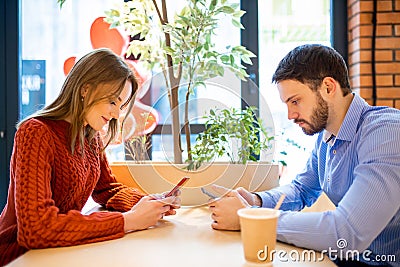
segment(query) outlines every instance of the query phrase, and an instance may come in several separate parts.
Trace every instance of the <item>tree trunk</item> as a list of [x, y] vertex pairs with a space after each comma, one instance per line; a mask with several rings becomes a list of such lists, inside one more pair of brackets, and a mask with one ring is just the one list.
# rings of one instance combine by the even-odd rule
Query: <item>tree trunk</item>
[[[167, 54], [167, 61], [168, 67], [167, 74], [165, 78], [169, 80], [168, 97], [169, 97], [171, 116], [172, 114], [172, 120], [171, 124], [173, 140], [174, 163], [178, 164], [182, 163], [182, 150], [181, 146], [180, 125], [179, 110], [178, 91], [181, 78], [182, 74], [182, 66], [180, 63], [175, 70], [174, 65], [171, 56]], [[155, 7], [161, 23], [164, 25], [168, 23], [168, 14], [167, 9], [166, 0], [161, 0], [162, 11], [158, 8], [157, 1], [153, 0], [153, 3]], [[171, 41], [170, 34], [164, 31], [166, 46], [171, 47]], [[175, 75], [175, 71], [177, 71], [177, 75]], [[168, 81], [167, 83], [166, 83], [168, 88]]]
[[187, 88], [185, 103], [185, 113], [184, 126], [186, 139], [186, 143], [188, 160], [190, 162], [192, 161], [191, 148], [191, 144], [190, 135], [191, 133], [189, 121], [189, 115], [188, 117], [189, 111], [189, 105], [190, 87], [190, 83], [189, 86], [188, 90]]
[[170, 101], [170, 105], [172, 117], [172, 123], [171, 127], [172, 129], [173, 143], [174, 159], [174, 163], [179, 164], [183, 162], [182, 159], [181, 139], [180, 130], [179, 108], [178, 97], [178, 93], [179, 85], [174, 85], [174, 86], [171, 90]]

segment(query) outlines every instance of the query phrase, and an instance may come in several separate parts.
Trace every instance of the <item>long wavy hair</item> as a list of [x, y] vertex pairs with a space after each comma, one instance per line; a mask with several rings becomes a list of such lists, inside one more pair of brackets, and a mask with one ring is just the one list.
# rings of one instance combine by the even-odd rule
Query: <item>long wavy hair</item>
[[[53, 120], [62, 120], [68, 118], [71, 120], [70, 133], [70, 142], [71, 152], [74, 153], [77, 138], [82, 148], [86, 137], [91, 141], [97, 132], [89, 125], [84, 126], [84, 119], [91, 107], [98, 103], [114, 99], [120, 95], [127, 81], [131, 81], [132, 87], [131, 94], [128, 100], [121, 106], [128, 106], [127, 113], [131, 112], [134, 102], [134, 96], [138, 88], [138, 84], [132, 71], [122, 58], [107, 48], [97, 49], [87, 54], [77, 61], [67, 76], [60, 93], [56, 99], [52, 103], [28, 117], [18, 123], [17, 128], [26, 121], [32, 118], [40, 117]], [[109, 122], [104, 141], [104, 149], [112, 142], [117, 135], [119, 130], [118, 120], [113, 118]], [[112, 88], [110, 91], [96, 90], [99, 84], [110, 84]], [[92, 89], [87, 91], [85, 98], [82, 98], [82, 91], [84, 87]]]

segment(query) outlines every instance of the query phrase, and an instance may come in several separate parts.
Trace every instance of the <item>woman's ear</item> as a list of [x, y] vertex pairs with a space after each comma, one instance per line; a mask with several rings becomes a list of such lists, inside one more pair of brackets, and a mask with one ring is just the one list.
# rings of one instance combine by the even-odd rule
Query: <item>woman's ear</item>
[[90, 85], [88, 84], [86, 84], [81, 87], [81, 91], [80, 94], [81, 92], [81, 97], [84, 98], [85, 98], [90, 88]]

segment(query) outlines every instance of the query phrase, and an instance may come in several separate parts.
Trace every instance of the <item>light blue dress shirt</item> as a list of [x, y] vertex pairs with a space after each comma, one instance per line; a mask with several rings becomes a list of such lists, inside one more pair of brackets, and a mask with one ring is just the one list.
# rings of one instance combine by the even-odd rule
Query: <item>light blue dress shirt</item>
[[[330, 254], [332, 258], [346, 258], [356, 249], [359, 253], [359, 260], [372, 265], [387, 264], [400, 267], [400, 111], [393, 108], [369, 106], [359, 95], [355, 95], [336, 138], [326, 143], [327, 131], [319, 133], [315, 146], [304, 170], [289, 184], [269, 191], [256, 193], [262, 198], [263, 207], [274, 207], [282, 193], [286, 194], [285, 200], [281, 207], [282, 212], [278, 222], [278, 240], [309, 249], [322, 251], [328, 255], [326, 251], [338, 250]], [[296, 212], [313, 204], [323, 191], [337, 207], [334, 211], [318, 212]]]

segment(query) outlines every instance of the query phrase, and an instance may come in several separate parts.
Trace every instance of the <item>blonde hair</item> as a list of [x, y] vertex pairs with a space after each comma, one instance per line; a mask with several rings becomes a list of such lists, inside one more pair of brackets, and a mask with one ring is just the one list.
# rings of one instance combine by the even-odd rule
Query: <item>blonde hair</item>
[[[128, 100], [123, 106], [129, 105], [127, 113], [129, 113], [134, 103], [134, 94], [136, 93], [138, 85], [136, 80], [132, 71], [124, 60], [109, 49], [108, 48], [97, 49], [83, 56], [73, 67], [67, 76], [60, 93], [56, 99], [52, 103], [28, 117], [18, 123], [17, 128], [22, 124], [29, 119], [40, 117], [53, 120], [60, 120], [70, 118], [71, 122], [70, 131], [70, 140], [71, 152], [74, 153], [76, 139], [79, 138], [79, 144], [83, 147], [85, 136], [91, 141], [97, 132], [87, 124], [84, 128], [84, 119], [89, 109], [96, 104], [100, 102], [118, 97], [124, 88], [126, 82], [130, 81], [132, 85], [131, 95]], [[117, 135], [119, 130], [117, 119], [111, 119], [107, 128], [106, 139], [104, 150]], [[96, 92], [97, 86], [105, 83], [113, 85], [111, 92]], [[84, 100], [82, 97], [83, 86], [88, 86], [92, 90], [88, 90]], [[88, 103], [87, 99], [95, 99]], [[103, 93], [102, 97], [99, 93]]]

